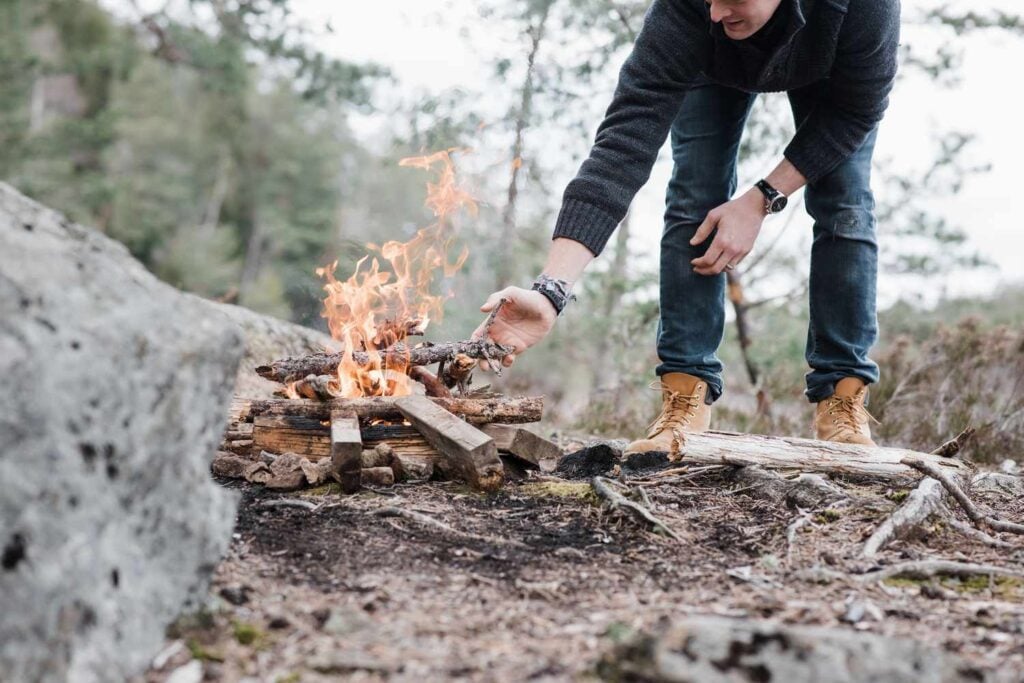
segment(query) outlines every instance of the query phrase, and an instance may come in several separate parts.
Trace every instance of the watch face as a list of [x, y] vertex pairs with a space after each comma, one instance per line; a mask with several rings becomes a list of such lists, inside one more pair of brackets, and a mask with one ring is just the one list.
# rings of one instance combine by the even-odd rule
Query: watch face
[[780, 195], [771, 201], [771, 205], [770, 209], [771, 213], [778, 213], [785, 209], [787, 205], [788, 201], [786, 196]]

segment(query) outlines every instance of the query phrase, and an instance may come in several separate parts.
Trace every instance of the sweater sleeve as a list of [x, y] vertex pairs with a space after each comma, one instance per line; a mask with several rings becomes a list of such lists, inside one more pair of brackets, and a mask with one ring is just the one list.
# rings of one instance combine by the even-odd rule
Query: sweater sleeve
[[691, 44], [708, 33], [693, 3], [682, 0], [654, 0], [647, 14], [632, 51], [621, 70], [613, 99], [598, 130], [591, 152], [565, 191], [554, 234], [580, 242], [596, 255], [600, 254], [612, 233], [625, 215], [634, 196], [647, 180], [688, 86], [692, 84], [700, 70], [690, 51], [698, 47]]
[[823, 99], [799, 126], [784, 155], [812, 184], [836, 168], [861, 146], [868, 135], [882, 119], [896, 74], [899, 36], [900, 0], [853, 0], [850, 4], [837, 47], [835, 62], [828, 84], [828, 97]]

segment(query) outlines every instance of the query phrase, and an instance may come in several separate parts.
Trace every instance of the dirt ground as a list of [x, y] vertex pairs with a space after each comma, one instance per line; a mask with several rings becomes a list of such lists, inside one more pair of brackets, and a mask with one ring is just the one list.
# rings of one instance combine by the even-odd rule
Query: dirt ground
[[[594, 495], [588, 478], [561, 480], [545, 473], [486, 496], [451, 482], [399, 485], [390, 490], [343, 497], [329, 488], [281, 496], [251, 485], [223, 482], [243, 495], [234, 540], [213, 581], [208, 609], [181, 619], [170, 631], [167, 651], [145, 680], [160, 681], [186, 662], [210, 681], [442, 680], [541, 681], [593, 679], [596, 664], [620, 642], [668, 617], [709, 614], [851, 629], [928, 641], [985, 669], [1024, 672], [1024, 583], [1014, 579], [944, 578], [863, 583], [839, 578], [814, 580], [812, 568], [857, 575], [880, 565], [925, 558], [941, 558], [1024, 569], [1024, 543], [1011, 537], [1016, 549], [990, 548], [936, 522], [913, 538], [895, 542], [873, 562], [858, 557], [864, 539], [909, 490], [875, 482], [838, 482], [862, 500], [858, 505], [802, 512], [761, 498], [734, 483], [725, 469], [706, 470], [644, 485], [653, 511], [681, 538], [651, 532], [618, 511], [608, 511]], [[1021, 520], [1024, 502], [1013, 496], [987, 492], [976, 500], [1005, 518]], [[452, 528], [444, 531], [421, 519], [389, 515], [389, 507], [418, 513]], [[313, 502], [315, 509], [266, 505], [279, 497]], [[790, 544], [786, 528], [803, 518]]]

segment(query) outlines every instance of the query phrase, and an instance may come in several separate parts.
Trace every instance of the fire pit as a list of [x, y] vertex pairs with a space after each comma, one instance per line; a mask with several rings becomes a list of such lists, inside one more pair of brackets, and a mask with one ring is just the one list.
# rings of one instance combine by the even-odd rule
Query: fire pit
[[[325, 280], [324, 313], [337, 348], [301, 357], [280, 359], [256, 368], [259, 376], [282, 384], [276, 400], [237, 400], [215, 471], [284, 489], [335, 478], [346, 492], [358, 491], [362, 485], [412, 478], [444, 477], [464, 480], [475, 488], [491, 491], [501, 486], [509, 469], [538, 468], [539, 459], [560, 454], [555, 445], [516, 425], [541, 420], [543, 398], [508, 398], [482, 390], [470, 391], [473, 371], [482, 360], [499, 375], [503, 359], [515, 351], [484, 339], [412, 344], [410, 337], [424, 335], [430, 321], [440, 319], [446, 297], [432, 292], [437, 274], [450, 278], [467, 259], [465, 249], [454, 260], [449, 257], [458, 210], [476, 211], [471, 197], [457, 185], [449, 152], [402, 160], [401, 165], [439, 171], [437, 183], [428, 183], [427, 204], [437, 220], [405, 243], [393, 241], [369, 248], [378, 256], [361, 258], [347, 281], [334, 278], [337, 263], [317, 271]], [[486, 330], [502, 306], [497, 306], [486, 323]]]

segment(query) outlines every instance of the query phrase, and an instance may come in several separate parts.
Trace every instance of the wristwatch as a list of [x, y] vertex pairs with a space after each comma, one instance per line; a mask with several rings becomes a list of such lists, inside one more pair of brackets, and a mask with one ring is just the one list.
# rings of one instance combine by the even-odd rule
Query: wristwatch
[[568, 302], [577, 299], [571, 292], [571, 284], [567, 281], [555, 278], [542, 274], [533, 282], [532, 289], [539, 292], [547, 298], [552, 304], [555, 309], [557, 314], [561, 314]]
[[776, 189], [765, 180], [762, 179], [756, 183], [757, 189], [761, 191], [765, 198], [765, 202], [764, 206], [766, 214], [775, 214], [784, 210], [787, 205], [788, 201], [787, 197]]

